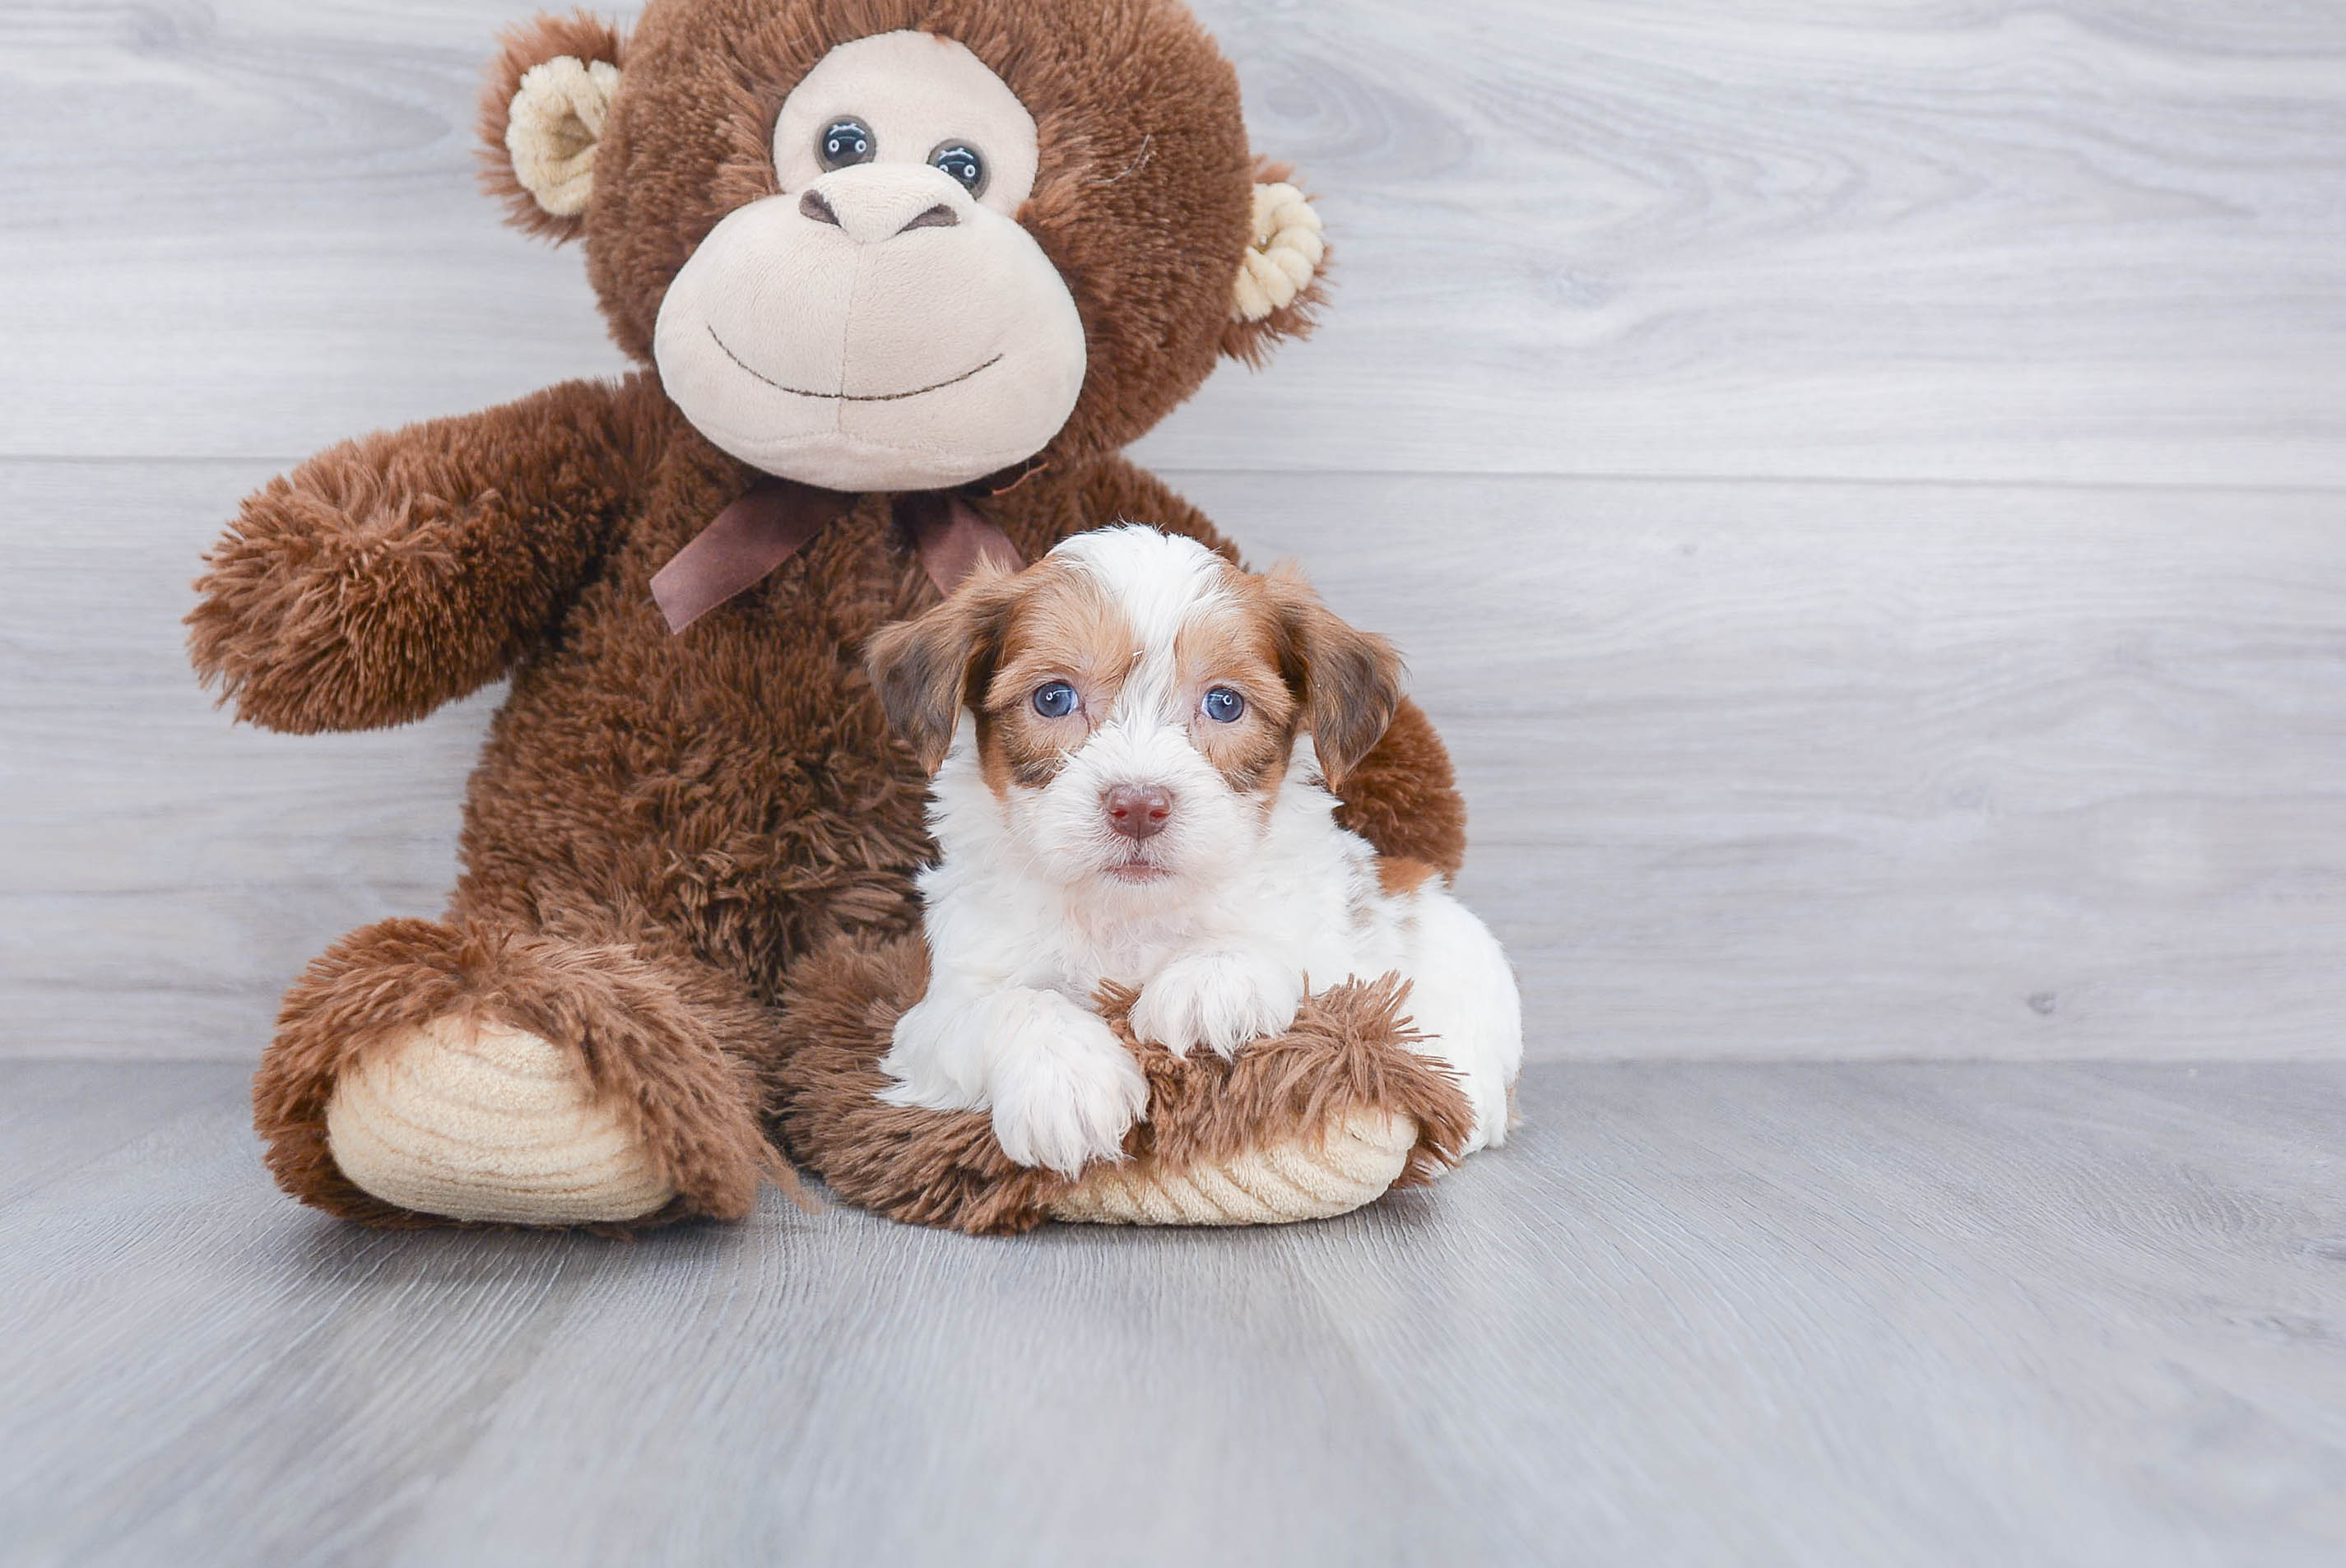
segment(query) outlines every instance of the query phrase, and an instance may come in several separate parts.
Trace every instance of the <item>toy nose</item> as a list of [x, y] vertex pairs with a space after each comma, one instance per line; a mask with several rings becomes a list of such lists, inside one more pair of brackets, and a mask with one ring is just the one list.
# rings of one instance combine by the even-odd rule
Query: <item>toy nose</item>
[[830, 173], [811, 184], [800, 199], [799, 211], [812, 221], [835, 226], [858, 244], [875, 245], [918, 228], [953, 228], [962, 221], [961, 206], [968, 200], [965, 190], [947, 174], [923, 165], [859, 165]]
[[1114, 831], [1137, 841], [1153, 837], [1164, 830], [1173, 807], [1173, 799], [1168, 790], [1155, 786], [1117, 785], [1104, 792], [1103, 806]]

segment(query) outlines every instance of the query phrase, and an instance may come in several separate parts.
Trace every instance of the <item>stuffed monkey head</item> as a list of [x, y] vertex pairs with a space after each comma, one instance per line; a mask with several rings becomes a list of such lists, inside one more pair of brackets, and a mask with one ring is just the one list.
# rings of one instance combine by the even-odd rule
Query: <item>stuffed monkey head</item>
[[584, 237], [589, 274], [617, 343], [656, 367], [669, 398], [713, 444], [768, 473], [842, 491], [933, 489], [968, 484], [1031, 461], [1080, 461], [1134, 441], [1198, 388], [1223, 353], [1258, 363], [1278, 339], [1307, 331], [1324, 257], [1316, 217], [1301, 195], [1249, 150], [1234, 72], [1175, 0], [650, 0], [632, 37], [585, 16], [538, 19], [508, 36], [482, 101], [491, 183], [522, 227], [558, 239]]

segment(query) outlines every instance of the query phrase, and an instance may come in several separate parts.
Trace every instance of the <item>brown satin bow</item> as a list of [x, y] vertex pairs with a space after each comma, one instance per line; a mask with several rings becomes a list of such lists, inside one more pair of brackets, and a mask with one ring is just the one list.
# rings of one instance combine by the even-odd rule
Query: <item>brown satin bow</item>
[[[651, 579], [651, 592], [673, 635], [763, 579], [816, 535], [822, 527], [852, 509], [860, 497], [770, 475], [761, 477], [678, 551]], [[912, 540], [933, 585], [947, 596], [985, 558], [1014, 571], [1025, 563], [1008, 537], [958, 493], [931, 491], [899, 494], [892, 503], [894, 520]]]

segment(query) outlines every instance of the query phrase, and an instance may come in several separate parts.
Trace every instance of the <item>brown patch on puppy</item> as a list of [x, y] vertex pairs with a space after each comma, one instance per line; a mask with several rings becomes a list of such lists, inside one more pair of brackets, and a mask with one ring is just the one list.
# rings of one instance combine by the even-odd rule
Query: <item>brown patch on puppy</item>
[[[975, 716], [982, 776], [995, 793], [1046, 787], [1113, 708], [1140, 651], [1131, 625], [1109, 591], [1086, 570], [1048, 558], [1014, 575], [991, 567], [918, 620], [882, 628], [870, 642], [866, 663], [891, 721], [933, 774], [948, 749], [964, 706]], [[1174, 667], [1192, 741], [1236, 792], [1270, 801], [1283, 780], [1297, 733], [1311, 731], [1328, 782], [1335, 787], [1382, 738], [1402, 704], [1400, 657], [1385, 639], [1355, 629], [1331, 612], [1291, 566], [1260, 575], [1222, 567], [1223, 602], [1193, 612], [1175, 635]], [[1066, 681], [1077, 692], [1078, 708], [1056, 719], [1035, 710], [1032, 697], [1052, 681]], [[1237, 691], [1246, 705], [1239, 719], [1221, 723], [1202, 714], [1203, 696], [1218, 686]]]
[[1304, 708], [1324, 777], [1332, 789], [1341, 785], [1352, 768], [1372, 750], [1391, 725], [1402, 703], [1402, 660], [1387, 639], [1354, 628], [1329, 610], [1292, 563], [1285, 563], [1258, 579], [1277, 615], [1280, 669]]
[[1377, 875], [1381, 891], [1390, 897], [1404, 896], [1413, 892], [1435, 875], [1434, 867], [1412, 858], [1379, 856], [1376, 861]]
[[[973, 686], [982, 775], [999, 798], [1013, 785], [1031, 789], [1046, 787], [1113, 708], [1132, 667], [1136, 637], [1120, 608], [1092, 576], [1058, 560], [1045, 560], [1024, 574], [1006, 624], [1000, 656], [983, 691]], [[1031, 700], [1037, 690], [1054, 681], [1065, 681], [1076, 689], [1079, 705], [1067, 715], [1053, 719], [1038, 712]]]
[[[1176, 636], [1174, 651], [1194, 743], [1236, 793], [1258, 795], [1266, 811], [1285, 776], [1298, 728], [1299, 707], [1280, 667], [1280, 613], [1257, 575], [1226, 567], [1221, 585], [1230, 602], [1189, 619]], [[1226, 723], [1208, 718], [1199, 708], [1207, 692], [1217, 687], [1229, 687], [1244, 699], [1245, 710], [1237, 720]]]
[[[989, 566], [944, 603], [916, 619], [883, 627], [868, 644], [867, 666], [891, 721], [933, 774], [944, 759], [964, 708], [974, 715], [982, 776], [998, 797], [1012, 788], [1039, 789], [1048, 784], [1113, 706], [1134, 661], [1135, 634], [1111, 597], [1088, 574], [1049, 558], [1015, 575]], [[1031, 700], [1037, 688], [1064, 680], [1078, 693], [1077, 708], [1056, 719], [1037, 712]]]

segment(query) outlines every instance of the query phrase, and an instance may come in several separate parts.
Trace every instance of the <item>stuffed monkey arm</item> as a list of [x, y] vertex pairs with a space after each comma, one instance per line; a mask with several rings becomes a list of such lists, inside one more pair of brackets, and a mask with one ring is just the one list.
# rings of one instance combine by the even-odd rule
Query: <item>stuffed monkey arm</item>
[[640, 486], [624, 404], [634, 383], [568, 382], [501, 407], [364, 437], [328, 449], [253, 494], [208, 556], [197, 608], [189, 616], [190, 657], [199, 673], [249, 720], [289, 733], [366, 728], [408, 722], [498, 677], [530, 649], [599, 555], [612, 520], [633, 502]]
[[[1447, 880], [1464, 864], [1466, 813], [1446, 748], [1426, 716], [1414, 702], [1404, 698], [1382, 740], [1346, 776], [1340, 789], [1339, 822], [1367, 839], [1385, 858], [1420, 861]], [[1204, 514], [1152, 475], [1117, 456], [1100, 463], [1083, 478], [1078, 503], [1086, 527], [1118, 520], [1151, 523], [1192, 536], [1236, 559], [1237, 552]]]

